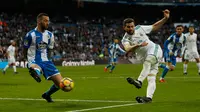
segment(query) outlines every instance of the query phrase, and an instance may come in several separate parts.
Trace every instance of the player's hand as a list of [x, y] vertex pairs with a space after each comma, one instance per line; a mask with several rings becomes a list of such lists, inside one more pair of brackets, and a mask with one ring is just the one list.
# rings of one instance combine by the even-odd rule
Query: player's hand
[[146, 42], [144, 42], [139, 46], [143, 47], [148, 45], [148, 43]]
[[167, 9], [166, 9], [162, 12], [164, 13], [164, 17], [168, 19], [170, 16], [170, 11]]
[[173, 52], [169, 52], [169, 55], [172, 56], [173, 54]]

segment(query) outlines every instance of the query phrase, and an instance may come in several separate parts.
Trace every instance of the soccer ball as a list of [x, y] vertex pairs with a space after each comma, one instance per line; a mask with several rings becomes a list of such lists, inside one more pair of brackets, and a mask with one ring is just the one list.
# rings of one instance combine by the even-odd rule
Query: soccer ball
[[63, 91], [67, 92], [71, 91], [74, 87], [74, 83], [72, 79], [71, 78], [67, 78], [67, 76], [65, 79], [64, 77], [60, 83], [60, 87]]

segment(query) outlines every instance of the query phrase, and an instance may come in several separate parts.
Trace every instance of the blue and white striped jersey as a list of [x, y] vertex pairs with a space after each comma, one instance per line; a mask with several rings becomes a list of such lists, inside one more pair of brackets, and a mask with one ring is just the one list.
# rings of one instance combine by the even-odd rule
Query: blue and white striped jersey
[[173, 34], [165, 41], [164, 46], [164, 51], [167, 52], [173, 52], [174, 54], [174, 56], [176, 56], [180, 53], [182, 56], [184, 51], [184, 50], [186, 46], [185, 47], [186, 39], [186, 38], [184, 34], [182, 32], [181, 36], [179, 36], [175, 33]]
[[46, 30], [42, 33], [36, 30], [38, 29], [36, 28], [27, 33], [25, 37], [24, 38], [24, 48], [28, 48], [28, 50], [27, 57], [29, 62], [34, 62], [49, 61], [48, 56], [48, 49], [53, 49], [54, 43], [54, 37], [53, 33], [49, 32], [51, 31]]
[[120, 44], [113, 43], [113, 44], [109, 46], [108, 50], [109, 52], [109, 56], [112, 58], [117, 58], [119, 54], [125, 54], [126, 52], [118, 45]]

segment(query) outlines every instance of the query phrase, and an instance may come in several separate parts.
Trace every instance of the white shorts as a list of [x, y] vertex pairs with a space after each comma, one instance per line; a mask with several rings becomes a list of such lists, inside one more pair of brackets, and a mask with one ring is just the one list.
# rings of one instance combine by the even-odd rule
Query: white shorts
[[15, 58], [8, 58], [8, 64], [16, 63], [15, 62]]
[[155, 47], [150, 48], [148, 51], [147, 56], [145, 60], [150, 62], [151, 63], [151, 67], [149, 75], [150, 74], [156, 75], [157, 74], [159, 69], [158, 70], [159, 62], [161, 62], [163, 55], [163, 54], [162, 50], [160, 46], [156, 44]]
[[193, 51], [185, 50], [184, 59], [187, 60], [194, 59], [195, 58], [199, 58], [199, 53], [197, 51]]

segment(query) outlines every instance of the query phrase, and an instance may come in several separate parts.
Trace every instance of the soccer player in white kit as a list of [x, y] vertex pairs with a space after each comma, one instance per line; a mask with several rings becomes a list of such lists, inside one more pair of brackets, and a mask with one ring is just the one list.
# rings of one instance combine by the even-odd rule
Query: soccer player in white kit
[[126, 32], [122, 40], [122, 44], [123, 44], [126, 51], [128, 51], [133, 50], [141, 60], [143, 60], [143, 68], [137, 80], [129, 77], [127, 79], [128, 83], [132, 84], [138, 89], [142, 87], [142, 84], [145, 78], [147, 78], [148, 82], [147, 92], [145, 97], [141, 97], [141, 96], [136, 97], [136, 101], [139, 103], [147, 103], [152, 102], [152, 98], [156, 88], [156, 75], [158, 72], [158, 67], [159, 61], [162, 57], [162, 50], [159, 45], [156, 44], [150, 40], [149, 41], [149, 37], [145, 34], [149, 34], [152, 31], [154, 31], [160, 28], [168, 19], [170, 15], [170, 11], [166, 9], [166, 10], [163, 11], [164, 15], [164, 17], [160, 20], [152, 25], [141, 25], [135, 26], [134, 21], [132, 18], [128, 18], [124, 20], [123, 25], [125, 32]]
[[16, 62], [15, 58], [16, 54], [16, 50], [15, 45], [16, 47], [16, 42], [15, 41], [11, 41], [11, 44], [8, 48], [6, 53], [8, 60], [8, 65], [6, 65], [6, 66], [3, 70], [3, 74], [7, 73], [6, 72], [6, 69], [10, 67], [8, 66], [12, 66], [14, 70], [14, 73], [17, 74], [19, 73], [17, 71], [16, 68], [15, 60]]
[[184, 56], [183, 72], [185, 76], [186, 74], [187, 76], [187, 70], [188, 64], [190, 59], [194, 58], [196, 60], [196, 64], [198, 69], [199, 76], [200, 74], [200, 63], [199, 54], [197, 50], [197, 35], [198, 34], [194, 33], [194, 27], [192, 26], [189, 27], [189, 32], [185, 34], [186, 38], [186, 48]]

